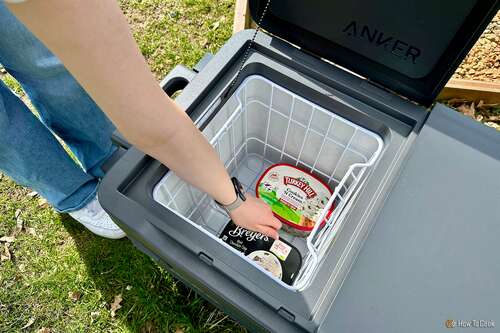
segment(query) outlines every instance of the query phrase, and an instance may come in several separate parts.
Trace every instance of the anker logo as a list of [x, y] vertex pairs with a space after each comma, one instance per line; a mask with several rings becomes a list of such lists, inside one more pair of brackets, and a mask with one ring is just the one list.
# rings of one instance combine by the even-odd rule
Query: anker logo
[[410, 61], [415, 65], [417, 61], [417, 58], [422, 54], [420, 49], [394, 37], [387, 35], [382, 32], [364, 25], [359, 25], [356, 21], [352, 21], [341, 31], [351, 37], [358, 38], [376, 47], [381, 47], [388, 52], [401, 59]]

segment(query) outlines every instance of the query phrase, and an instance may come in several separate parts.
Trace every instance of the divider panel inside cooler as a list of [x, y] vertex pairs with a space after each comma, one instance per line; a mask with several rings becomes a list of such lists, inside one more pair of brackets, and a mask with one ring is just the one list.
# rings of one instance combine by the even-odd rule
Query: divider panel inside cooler
[[[231, 175], [238, 178], [247, 191], [255, 195], [256, 182], [268, 167], [276, 163], [289, 163], [310, 172], [322, 180], [335, 191], [324, 213], [334, 202], [335, 210], [324, 226], [318, 225], [308, 238], [296, 237], [281, 231], [280, 236], [294, 245], [303, 255], [303, 266], [293, 287], [299, 289], [306, 288], [321, 260], [322, 256], [339, 231], [343, 220], [353, 198], [357, 195], [371, 168], [379, 156], [383, 145], [382, 139], [377, 135], [335, 114], [333, 110], [326, 110], [260, 76], [251, 76], [243, 82], [235, 93], [210, 121], [202, 132], [215, 148]], [[184, 182], [170, 171], [156, 186], [153, 195], [155, 200], [174, 212], [189, 223], [194, 223], [201, 226], [217, 240], [219, 235], [229, 221], [229, 217], [210, 197]]]

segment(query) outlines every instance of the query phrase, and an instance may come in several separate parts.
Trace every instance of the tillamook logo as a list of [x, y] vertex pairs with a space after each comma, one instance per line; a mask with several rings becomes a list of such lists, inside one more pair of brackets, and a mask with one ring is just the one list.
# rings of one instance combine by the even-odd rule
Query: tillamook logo
[[357, 21], [352, 21], [341, 31], [352, 37], [357, 38], [370, 44], [374, 47], [380, 47], [397, 57], [410, 62], [416, 65], [417, 59], [421, 54], [421, 50], [407, 42], [403, 41], [392, 36], [388, 35], [383, 32], [365, 25], [360, 25]]

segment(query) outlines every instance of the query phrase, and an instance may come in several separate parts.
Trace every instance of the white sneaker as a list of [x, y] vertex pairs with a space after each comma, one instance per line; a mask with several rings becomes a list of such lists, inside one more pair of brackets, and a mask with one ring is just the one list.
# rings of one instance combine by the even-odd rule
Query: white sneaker
[[76, 211], [70, 212], [69, 215], [88, 229], [95, 234], [99, 236], [111, 239], [119, 239], [125, 237], [126, 235], [112, 220], [108, 214], [104, 210], [98, 201], [97, 197], [84, 207]]

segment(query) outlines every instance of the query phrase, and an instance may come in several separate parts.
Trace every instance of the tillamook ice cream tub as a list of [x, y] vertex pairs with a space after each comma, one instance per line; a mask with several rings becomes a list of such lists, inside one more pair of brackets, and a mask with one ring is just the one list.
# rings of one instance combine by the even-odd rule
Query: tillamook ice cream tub
[[[270, 205], [275, 216], [283, 222], [283, 230], [296, 236], [305, 237], [310, 234], [332, 194], [332, 190], [318, 178], [311, 174], [294, 166], [286, 164], [275, 164], [268, 168], [263, 174], [257, 183], [256, 188], [256, 195]], [[333, 208], [332, 204], [332, 208], [327, 216], [329, 217]]]

